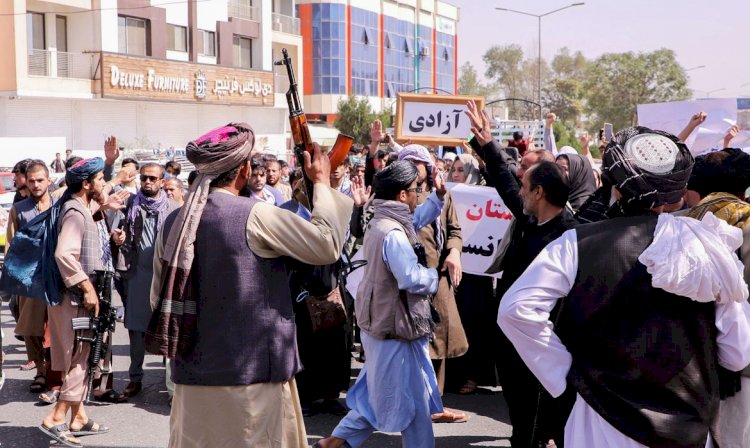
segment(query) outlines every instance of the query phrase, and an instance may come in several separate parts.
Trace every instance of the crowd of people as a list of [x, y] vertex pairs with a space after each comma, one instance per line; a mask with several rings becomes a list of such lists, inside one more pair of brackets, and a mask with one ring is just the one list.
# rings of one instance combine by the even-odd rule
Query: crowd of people
[[[434, 447], [433, 424], [465, 422], [471, 414], [442, 406], [444, 392], [470, 394], [485, 386], [501, 386], [512, 424], [512, 447], [742, 447], [750, 442], [750, 313], [746, 280], [750, 274], [750, 208], [744, 193], [750, 186], [750, 156], [725, 139], [723, 148], [696, 157], [684, 143], [706, 114], [697, 113], [680, 136], [641, 127], [626, 128], [600, 143], [601, 160], [592, 159], [589, 135], [581, 135], [582, 152], [556, 145], [549, 113], [541, 146], [519, 133], [504, 143], [493, 139], [487, 114], [469, 101], [466, 112], [474, 135], [461, 147], [437, 151], [419, 144], [397, 144], [378, 121], [372, 122], [370, 146], [354, 148], [341, 166], [333, 166], [317, 144], [297, 170], [272, 155], [255, 151], [255, 133], [249, 124], [231, 123], [190, 141], [185, 154], [195, 168], [183, 186], [179, 163], [156, 164], [121, 157], [115, 137], [105, 140], [103, 158], [57, 157], [55, 161], [24, 160], [15, 166], [17, 195], [9, 217], [6, 251], [36, 229], [46, 229], [44, 246], [55, 249], [23, 261], [44, 275], [40, 297], [14, 296], [15, 335], [24, 341], [29, 362], [22, 368], [36, 372], [28, 389], [52, 407], [39, 429], [66, 446], [81, 446], [80, 436], [110, 431], [86, 414], [88, 344], [75, 338], [87, 330], [73, 330], [70, 319], [98, 314], [100, 293], [94, 286], [93, 272], [109, 271], [124, 306], [120, 316], [129, 335], [129, 385], [115, 391], [107, 358], [93, 378], [94, 399], [120, 404], [142, 392], [144, 354], [164, 355], [170, 407], [170, 447], [241, 446], [307, 447], [304, 418], [323, 412], [343, 417], [330, 436], [316, 442], [314, 447], [358, 447], [375, 431], [401, 432], [404, 447]], [[462, 230], [447, 182], [495, 188], [513, 217], [488, 274], [503, 273], [500, 278], [462, 272]], [[346, 289], [347, 275], [355, 269], [365, 270], [353, 296]], [[64, 172], [64, 186], [50, 189], [50, 168]], [[355, 383], [349, 386], [354, 356], [365, 363]], [[367, 264], [350, 261], [358, 251]], [[338, 399], [346, 391], [346, 407]]]

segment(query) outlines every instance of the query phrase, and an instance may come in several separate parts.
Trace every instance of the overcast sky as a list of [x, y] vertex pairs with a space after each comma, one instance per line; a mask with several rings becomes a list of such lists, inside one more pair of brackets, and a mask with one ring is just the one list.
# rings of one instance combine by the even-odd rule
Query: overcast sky
[[[579, 50], [589, 59], [605, 53], [632, 51], [639, 52], [650, 51], [663, 47], [675, 50], [679, 64], [686, 69], [705, 64], [705, 68], [688, 71], [690, 86], [697, 97], [706, 97], [707, 91], [723, 90], [711, 93], [710, 97], [750, 97], [750, 56], [747, 43], [750, 26], [750, 0], [586, 0], [584, 5], [558, 12], [542, 19], [542, 55], [549, 60], [559, 48], [565, 46], [574, 51]], [[446, 0], [460, 8], [459, 37], [459, 66], [469, 60], [483, 76], [484, 70], [482, 55], [492, 45], [520, 44], [526, 55], [537, 57], [537, 18], [496, 10], [496, 6], [537, 14], [541, 14], [577, 2], [572, 0]]]

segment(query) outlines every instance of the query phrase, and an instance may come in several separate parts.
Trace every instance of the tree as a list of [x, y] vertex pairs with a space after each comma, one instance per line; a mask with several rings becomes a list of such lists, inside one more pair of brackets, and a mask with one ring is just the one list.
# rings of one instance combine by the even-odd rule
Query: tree
[[[483, 59], [487, 66], [485, 76], [504, 92], [504, 98], [510, 98], [521, 99], [536, 102], [538, 89], [538, 62], [537, 58], [529, 59], [524, 59], [523, 51], [519, 45], [514, 44], [503, 46], [493, 46], [484, 54]], [[537, 105], [516, 101], [508, 102], [509, 114], [513, 119], [530, 119], [539, 118]], [[547, 63], [542, 60], [542, 85], [549, 76], [549, 68]]]
[[637, 104], [682, 100], [690, 97], [690, 91], [687, 87], [688, 80], [684, 70], [677, 62], [673, 50], [661, 49], [650, 53], [636, 53], [631, 52], [602, 55], [590, 64], [586, 72], [586, 79], [584, 89], [587, 100], [587, 110], [600, 122], [611, 122], [616, 130], [637, 124]]
[[464, 95], [468, 95], [487, 96], [487, 95], [491, 89], [480, 81], [478, 73], [472, 64], [467, 61], [460, 67], [459, 90], [459, 94]]
[[334, 126], [341, 132], [354, 138], [355, 143], [366, 145], [370, 143], [370, 128], [372, 123], [377, 117], [374, 113], [366, 97], [359, 99], [351, 94], [348, 98], [339, 100], [337, 107], [338, 111]]
[[543, 90], [542, 103], [545, 108], [556, 113], [559, 119], [566, 122], [577, 123], [584, 109], [583, 83], [589, 63], [580, 51], [572, 55], [567, 47], [562, 47], [551, 61], [551, 79], [548, 84]]

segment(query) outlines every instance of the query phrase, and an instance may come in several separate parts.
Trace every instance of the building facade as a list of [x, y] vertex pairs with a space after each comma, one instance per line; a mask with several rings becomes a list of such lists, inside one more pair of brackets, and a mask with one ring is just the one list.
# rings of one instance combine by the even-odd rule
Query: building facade
[[299, 77], [305, 77], [299, 19], [295, 19], [295, 0], [2, 0], [0, 4], [0, 123], [0, 137], [65, 137], [67, 147], [75, 151], [100, 149], [107, 135], [115, 135], [124, 146], [135, 149], [184, 148], [188, 142], [207, 130], [234, 121], [245, 121], [255, 129], [258, 148], [280, 154], [286, 154], [288, 126], [286, 102], [282, 93], [289, 86], [284, 72], [274, 73], [273, 60], [279, 58], [281, 48], [288, 48]]
[[366, 97], [376, 111], [392, 110], [399, 92], [445, 93], [456, 94], [458, 79], [457, 52], [457, 27], [459, 12], [458, 7], [436, 0], [297, 0], [296, 11], [301, 23], [304, 51], [304, 101], [308, 113], [331, 122], [335, 119], [338, 100], [349, 95]]

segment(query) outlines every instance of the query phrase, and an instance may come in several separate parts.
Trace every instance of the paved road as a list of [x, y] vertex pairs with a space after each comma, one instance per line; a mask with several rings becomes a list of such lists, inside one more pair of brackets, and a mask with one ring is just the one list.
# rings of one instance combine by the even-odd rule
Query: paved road
[[[147, 355], [145, 362], [144, 391], [125, 404], [92, 405], [86, 409], [92, 418], [112, 428], [111, 433], [81, 438], [85, 447], [110, 447], [157, 448], [166, 447], [168, 440], [169, 410], [164, 382], [164, 370], [161, 357]], [[27, 391], [34, 372], [21, 372], [18, 367], [26, 362], [24, 345], [13, 337], [14, 323], [6, 305], [3, 303], [1, 316], [6, 358], [4, 369], [7, 379], [0, 395], [0, 448], [15, 448], [60, 447], [36, 429], [51, 407], [37, 405], [36, 395]], [[471, 447], [508, 447], [510, 430], [506, 405], [500, 391], [480, 388], [481, 393], [468, 396], [449, 394], [444, 397], [445, 405], [466, 411], [473, 416], [468, 423], [435, 425], [437, 448]], [[129, 364], [127, 331], [119, 323], [114, 340], [115, 388], [122, 391], [128, 382], [127, 369]], [[305, 419], [309, 443], [329, 435], [341, 417], [319, 415]], [[399, 435], [376, 433], [364, 444], [365, 448], [395, 448], [401, 446]], [[353, 377], [358, 374], [361, 365], [354, 363]]]

